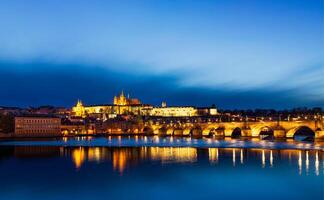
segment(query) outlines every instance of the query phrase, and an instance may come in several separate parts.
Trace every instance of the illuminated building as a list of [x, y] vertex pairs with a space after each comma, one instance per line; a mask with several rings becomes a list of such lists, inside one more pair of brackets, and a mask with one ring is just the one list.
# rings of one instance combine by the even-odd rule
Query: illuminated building
[[42, 117], [32, 116], [30, 117], [15, 117], [15, 136], [26, 136], [31, 137], [52, 136], [57, 136], [61, 135], [61, 131], [60, 129], [61, 124], [61, 120], [60, 118], [52, 117]]
[[168, 107], [166, 103], [167, 102], [163, 102], [161, 107], [154, 107], [150, 105], [146, 104], [141, 104], [140, 100], [136, 98], [130, 98], [129, 95], [125, 97], [123, 90], [119, 96], [114, 96], [113, 104], [94, 105], [84, 106], [80, 100], [77, 103], [72, 109], [72, 115], [80, 117], [92, 116], [98, 118], [105, 118], [117, 115], [113, 114], [130, 114], [146, 116], [151, 116], [174, 117], [189, 117], [193, 116], [214, 115], [218, 115], [216, 107], [198, 108], [191, 106], [174, 106]]
[[188, 106], [186, 107], [155, 107], [151, 109], [150, 114], [152, 116], [156, 116], [173, 117], [178, 117], [193, 116], [197, 116], [198, 114], [197, 109], [194, 107]]
[[115, 96], [114, 99], [114, 105], [122, 106], [137, 105], [141, 104], [141, 103], [138, 99], [134, 98], [130, 98], [128, 94], [128, 97], [126, 98], [125, 96], [123, 90], [120, 95], [121, 96]]
[[[94, 117], [101, 118], [115, 116], [114, 114], [137, 114], [142, 115], [141, 111], [142, 109], [152, 107], [148, 105], [143, 105], [138, 99], [134, 98], [125, 97], [123, 90], [120, 95], [114, 97], [113, 104], [108, 104], [94, 105], [84, 106], [80, 100], [78, 100], [77, 104], [72, 109], [72, 115], [80, 117], [92, 116]], [[106, 114], [105, 116], [103, 115]]]
[[86, 113], [85, 110], [85, 108], [82, 103], [81, 100], [78, 100], [76, 106], [75, 105], [72, 109], [72, 111], [76, 117], [77, 116], [84, 117]]

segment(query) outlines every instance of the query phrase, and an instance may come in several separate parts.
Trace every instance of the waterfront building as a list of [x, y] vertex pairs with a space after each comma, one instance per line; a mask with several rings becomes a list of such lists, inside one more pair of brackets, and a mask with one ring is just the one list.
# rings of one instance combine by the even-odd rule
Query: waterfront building
[[52, 136], [60, 136], [61, 134], [61, 119], [56, 117], [38, 116], [27, 116], [25, 117], [15, 117], [15, 136], [23, 136], [33, 137]]

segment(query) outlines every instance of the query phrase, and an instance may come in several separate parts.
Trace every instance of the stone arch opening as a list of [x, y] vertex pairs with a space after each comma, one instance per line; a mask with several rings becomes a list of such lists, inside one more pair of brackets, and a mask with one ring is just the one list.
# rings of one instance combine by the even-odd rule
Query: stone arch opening
[[266, 127], [262, 127], [260, 130], [259, 135], [260, 139], [265, 140], [274, 139], [274, 131], [271, 127], [265, 126]]
[[158, 134], [160, 136], [166, 136], [167, 134], [167, 129], [164, 127], [163, 127], [159, 129]]
[[211, 128], [209, 132], [209, 136], [216, 136], [217, 134], [217, 132], [215, 128]]
[[196, 127], [192, 129], [191, 128], [190, 135], [190, 136], [195, 137], [201, 137], [202, 135], [202, 131], [201, 127]]
[[208, 128], [204, 128], [202, 131], [202, 135], [208, 137], [214, 136], [216, 133], [216, 128], [214, 127], [206, 127]]
[[153, 129], [150, 127], [144, 127], [143, 132], [145, 135], [153, 135]]
[[231, 137], [234, 138], [238, 138], [242, 136], [242, 132], [240, 128], [239, 127], [235, 127], [237, 128], [233, 129]]
[[214, 131], [216, 132], [216, 136], [224, 136], [225, 134], [225, 128], [223, 127], [219, 127]]
[[315, 132], [313, 130], [306, 126], [300, 126], [302, 127], [298, 127], [295, 132], [293, 136], [294, 140], [301, 141], [313, 141], [315, 137]]

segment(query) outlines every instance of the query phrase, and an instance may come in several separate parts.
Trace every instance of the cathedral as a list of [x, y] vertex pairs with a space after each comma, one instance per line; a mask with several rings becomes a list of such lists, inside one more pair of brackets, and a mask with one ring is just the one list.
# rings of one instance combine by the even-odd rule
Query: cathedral
[[114, 100], [113, 104], [115, 105], [122, 106], [139, 105], [142, 103], [137, 99], [135, 98], [130, 98], [129, 93], [127, 97], [127, 99], [125, 96], [123, 90], [119, 96], [115, 96], [114, 99]]
[[146, 112], [147, 109], [152, 107], [153, 106], [146, 105], [142, 105], [138, 98], [130, 98], [130, 96], [129, 95], [125, 96], [123, 90], [119, 96], [115, 96], [113, 100], [113, 104], [92, 105], [84, 106], [80, 100], [78, 100], [76, 105], [72, 108], [72, 115], [75, 116], [82, 117], [91, 116], [98, 117], [102, 117], [103, 114], [132, 114], [130, 113], [137, 114], [144, 114], [141, 112]]

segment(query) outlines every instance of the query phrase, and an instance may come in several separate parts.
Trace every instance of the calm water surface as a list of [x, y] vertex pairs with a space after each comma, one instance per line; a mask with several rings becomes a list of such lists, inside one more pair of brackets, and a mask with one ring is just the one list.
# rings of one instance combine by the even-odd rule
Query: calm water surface
[[79, 138], [50, 139], [29, 141], [0, 141], [0, 199], [125, 199], [324, 199], [324, 192], [324, 147], [322, 143], [248, 141], [235, 140], [231, 141], [208, 139], [168, 138], [145, 137], [133, 138], [124, 137], [108, 138], [94, 138], [85, 137]]

